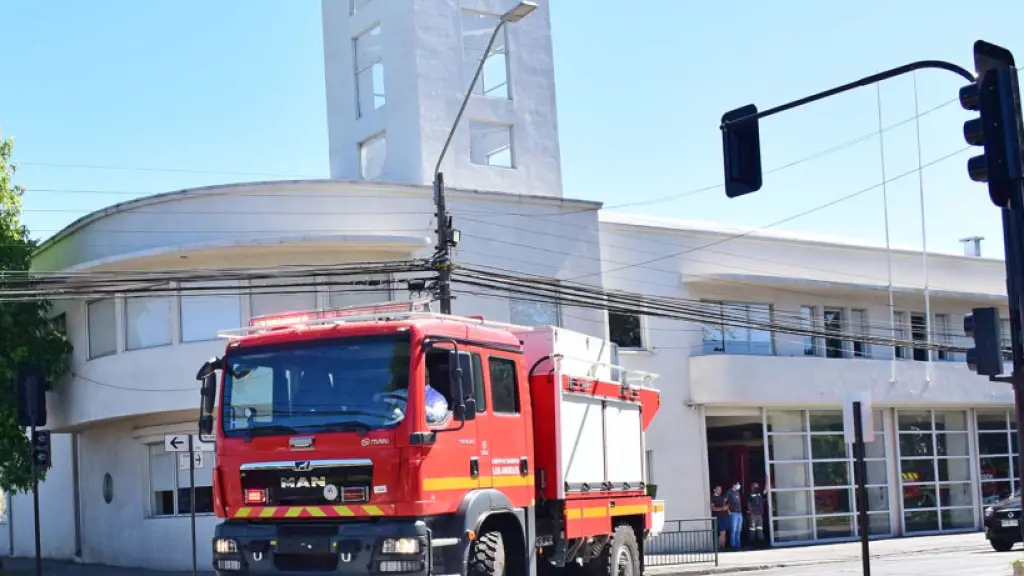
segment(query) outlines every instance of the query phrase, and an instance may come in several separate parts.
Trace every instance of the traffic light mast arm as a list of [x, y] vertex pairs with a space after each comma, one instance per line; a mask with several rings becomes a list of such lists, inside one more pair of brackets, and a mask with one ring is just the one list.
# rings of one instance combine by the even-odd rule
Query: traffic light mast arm
[[763, 118], [786, 111], [851, 90], [922, 69], [938, 69], [950, 71], [971, 82], [975, 82], [975, 76], [967, 70], [955, 64], [939, 60], [924, 60], [911, 63], [885, 71], [821, 92], [771, 108], [767, 110], [739, 118], [723, 121], [720, 127], [723, 131], [732, 125]]

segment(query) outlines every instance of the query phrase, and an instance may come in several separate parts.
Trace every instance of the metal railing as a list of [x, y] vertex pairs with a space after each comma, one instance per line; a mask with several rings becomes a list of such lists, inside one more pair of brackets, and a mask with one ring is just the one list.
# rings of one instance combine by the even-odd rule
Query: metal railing
[[701, 518], [695, 519], [667, 520], [661, 533], [647, 540], [644, 545], [644, 562], [646, 566], [667, 566], [712, 563], [718, 567], [718, 527], [716, 518]]

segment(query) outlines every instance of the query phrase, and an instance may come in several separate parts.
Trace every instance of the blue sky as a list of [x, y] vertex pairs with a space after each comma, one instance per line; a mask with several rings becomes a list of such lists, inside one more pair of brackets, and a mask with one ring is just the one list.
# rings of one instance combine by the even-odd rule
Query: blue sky
[[[878, 137], [767, 175], [761, 193], [730, 202], [721, 190], [687, 193], [722, 181], [719, 118], [728, 109], [753, 102], [763, 109], [915, 59], [946, 59], [971, 69], [971, 44], [979, 37], [1009, 47], [1024, 62], [1024, 1], [1004, 0], [978, 2], [865, 0], [842, 4], [817, 0], [702, 2], [683, 0], [553, 0], [552, 13], [565, 195], [602, 200], [611, 206], [651, 200], [623, 211], [763, 227], [880, 183], [882, 175]], [[45, 237], [89, 211], [139, 195], [199, 185], [261, 179], [328, 177], [320, 0], [77, 0], [8, 0], [0, 26], [5, 64], [0, 73], [0, 118], [5, 136], [15, 136], [18, 181], [27, 188], [25, 220], [37, 237]], [[765, 168], [781, 166], [878, 130], [877, 90], [868, 87], [762, 121], [761, 132]], [[966, 178], [967, 151], [923, 171], [929, 248], [957, 253], [961, 236], [984, 235], [986, 256], [1002, 254], [999, 212], [988, 200], [985, 187]], [[877, 188], [843, 202], [781, 223], [775, 227], [884, 242], [882, 190]], [[921, 247], [919, 180], [912, 173], [887, 185], [892, 245]], [[963, 149], [962, 122], [970, 117], [955, 101], [919, 119], [924, 164]], [[918, 166], [916, 123], [908, 122], [885, 133], [885, 171], [890, 179]], [[887, 126], [914, 117], [914, 79], [908, 76], [881, 85], [882, 123]], [[922, 112], [955, 99], [962, 80], [945, 71], [917, 73], [919, 107]], [[166, 169], [118, 170], [60, 166], [81, 165]]]

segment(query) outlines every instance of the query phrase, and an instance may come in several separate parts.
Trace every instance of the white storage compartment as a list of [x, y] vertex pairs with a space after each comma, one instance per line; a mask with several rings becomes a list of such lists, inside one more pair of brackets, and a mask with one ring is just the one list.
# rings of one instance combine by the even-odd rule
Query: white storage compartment
[[[532, 367], [539, 360], [545, 357], [562, 355], [561, 371], [563, 375], [612, 381], [612, 344], [605, 340], [573, 331], [551, 326], [542, 326], [527, 330], [512, 330], [523, 344], [528, 368]], [[551, 361], [546, 361], [537, 368], [537, 372], [546, 372], [552, 369]]]
[[602, 403], [600, 399], [565, 395], [561, 404], [560, 420], [561, 428], [562, 481], [572, 484], [588, 483], [597, 488], [605, 476], [605, 462], [603, 436]]
[[635, 488], [644, 480], [644, 471], [641, 411], [639, 405], [621, 402], [608, 402], [604, 410], [607, 448], [606, 452], [608, 476], [607, 480], [617, 485], [628, 483]]

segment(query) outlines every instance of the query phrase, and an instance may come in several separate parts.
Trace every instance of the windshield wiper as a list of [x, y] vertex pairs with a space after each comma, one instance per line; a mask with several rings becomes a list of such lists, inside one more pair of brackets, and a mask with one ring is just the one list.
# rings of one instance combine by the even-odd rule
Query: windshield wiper
[[361, 438], [368, 434], [372, 427], [370, 424], [360, 421], [344, 421], [342, 422], [333, 422], [325, 423], [319, 426], [320, 429], [325, 432], [332, 432], [356, 430]]

